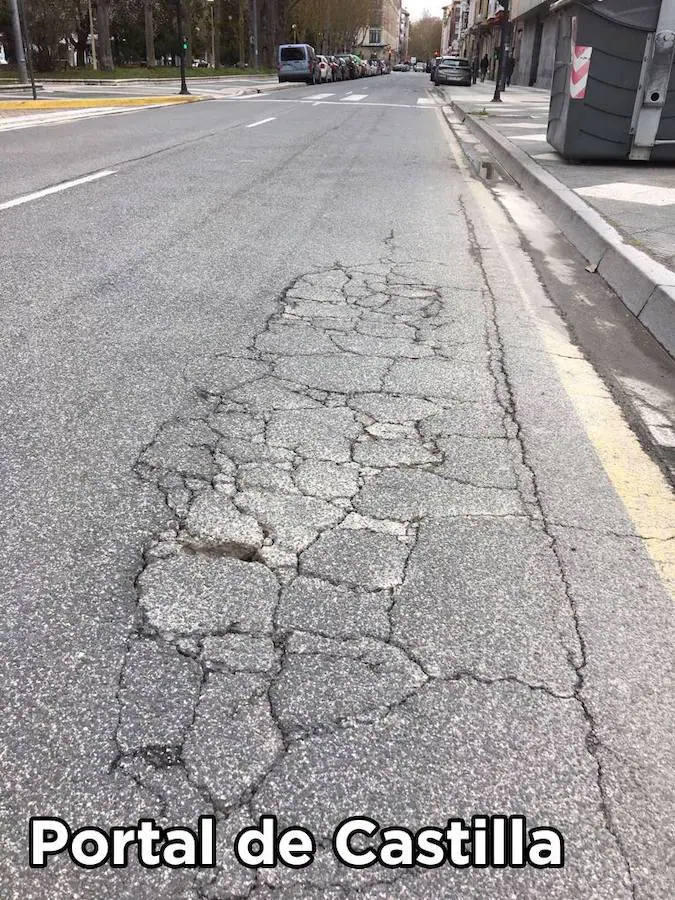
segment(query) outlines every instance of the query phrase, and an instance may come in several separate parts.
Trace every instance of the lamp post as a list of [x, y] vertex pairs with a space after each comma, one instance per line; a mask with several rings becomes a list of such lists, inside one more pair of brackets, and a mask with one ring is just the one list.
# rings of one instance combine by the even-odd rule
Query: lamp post
[[185, 71], [185, 56], [187, 48], [187, 39], [183, 32], [182, 4], [180, 0], [176, 0], [177, 18], [177, 27], [180, 44], [180, 75], [181, 83], [179, 95], [187, 95], [190, 93], [187, 87]]
[[293, 38], [293, 43], [297, 43], [297, 26], [296, 24], [292, 24]]
[[501, 102], [501, 91], [504, 90], [506, 74], [506, 56], [509, 50], [508, 42], [509, 18], [509, 0], [503, 0], [502, 5], [502, 16], [500, 24], [500, 46], [498, 68], [494, 94], [491, 102]]
[[214, 14], [215, 0], [206, 0], [209, 4], [211, 13], [211, 62], [212, 68], [216, 69], [215, 50], [215, 19]]

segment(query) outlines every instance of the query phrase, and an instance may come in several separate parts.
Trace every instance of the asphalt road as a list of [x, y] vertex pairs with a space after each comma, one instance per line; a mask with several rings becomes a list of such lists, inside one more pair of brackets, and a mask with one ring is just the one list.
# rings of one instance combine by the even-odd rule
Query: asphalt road
[[[409, 74], [256, 97], [118, 114], [0, 134], [0, 237], [2, 248], [1, 410], [4, 714], [2, 761], [0, 891], [4, 898], [441, 898], [666, 898], [675, 892], [666, 857], [673, 844], [672, 597], [666, 585], [671, 491], [624, 421], [612, 396], [569, 338], [510, 222], [484, 186], [470, 182], [422, 75]], [[336, 861], [329, 839], [341, 819], [359, 815], [413, 830], [472, 815], [525, 815], [528, 827], [553, 826], [564, 836], [562, 868], [351, 868]], [[41, 870], [27, 865], [30, 816], [60, 816], [72, 827], [130, 825], [142, 817], [194, 829], [199, 815], [218, 816], [217, 868], [79, 868], [63, 853]], [[307, 868], [246, 869], [233, 856], [234, 835], [265, 814], [312, 831], [317, 859]], [[30, 199], [29, 195], [89, 175], [97, 178]]]

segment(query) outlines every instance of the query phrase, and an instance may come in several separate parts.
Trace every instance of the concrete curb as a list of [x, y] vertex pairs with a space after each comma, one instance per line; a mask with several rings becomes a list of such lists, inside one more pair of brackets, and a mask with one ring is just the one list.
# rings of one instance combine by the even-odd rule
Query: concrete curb
[[[172, 75], [164, 77], [119, 79], [99, 78], [82, 78], [74, 79], [56, 78], [52, 79], [43, 77], [43, 81], [53, 84], [82, 85], [112, 85], [116, 86], [142, 84], [140, 85], [180, 82], [180, 75]], [[260, 79], [277, 77], [273, 74], [267, 75], [247, 75], [243, 72], [241, 75], [213, 76], [190, 76], [186, 78], [187, 84], [211, 83], [221, 81], [225, 83], [230, 80], [238, 80], [242, 78]]]
[[288, 82], [286, 83], [269, 85], [265, 85], [258, 88], [252, 86], [242, 88], [238, 95], [254, 95], [272, 91], [284, 90], [292, 88], [307, 87], [303, 82]]
[[13, 100], [4, 101], [0, 99], [0, 111], [7, 110], [49, 110], [86, 108], [117, 107], [121, 108], [178, 104], [203, 101], [210, 98], [197, 95], [192, 95], [188, 97], [174, 96], [140, 97], [124, 98], [119, 97], [111, 98], [65, 98]]
[[[622, 236], [595, 210], [498, 131], [465, 110], [461, 104], [451, 100], [451, 106], [461, 121], [484, 145], [513, 180], [541, 206], [565, 235], [616, 293], [627, 307], [667, 351], [675, 358], [675, 272], [654, 260], [644, 252], [626, 243]], [[444, 115], [451, 129], [455, 124], [448, 116], [444, 107]]]
[[[23, 91], [30, 92], [32, 88], [31, 84], [15, 83], [0, 83], [0, 93], [4, 91]], [[42, 91], [44, 88], [44, 84], [36, 82], [35, 85], [37, 91]]]

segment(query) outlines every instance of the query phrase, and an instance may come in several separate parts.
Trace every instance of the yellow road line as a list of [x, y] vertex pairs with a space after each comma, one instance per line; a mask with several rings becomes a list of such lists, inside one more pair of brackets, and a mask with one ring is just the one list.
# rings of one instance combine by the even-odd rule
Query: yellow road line
[[22, 110], [67, 109], [109, 107], [135, 107], [155, 105], [160, 104], [164, 105], [197, 102], [208, 98], [199, 95], [181, 96], [136, 97], [125, 98], [121, 97], [107, 98], [75, 98], [69, 99], [63, 98], [41, 99], [35, 100], [29, 99], [0, 101], [0, 111], [7, 110]]

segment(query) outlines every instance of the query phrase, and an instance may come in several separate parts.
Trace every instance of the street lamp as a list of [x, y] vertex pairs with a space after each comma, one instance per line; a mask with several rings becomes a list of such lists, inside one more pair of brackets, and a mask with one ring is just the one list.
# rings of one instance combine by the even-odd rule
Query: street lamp
[[297, 26], [296, 24], [292, 24], [293, 38], [293, 43], [297, 43]]
[[211, 58], [212, 68], [216, 69], [215, 50], [215, 27], [214, 8], [215, 4], [214, 0], [206, 0], [209, 4], [211, 13]]

